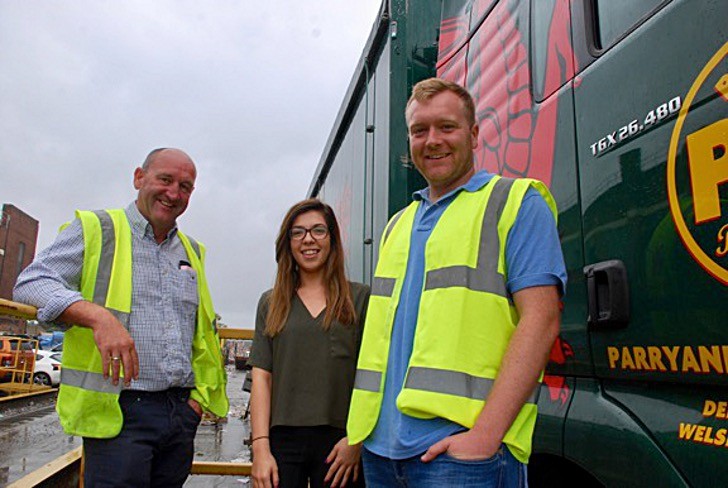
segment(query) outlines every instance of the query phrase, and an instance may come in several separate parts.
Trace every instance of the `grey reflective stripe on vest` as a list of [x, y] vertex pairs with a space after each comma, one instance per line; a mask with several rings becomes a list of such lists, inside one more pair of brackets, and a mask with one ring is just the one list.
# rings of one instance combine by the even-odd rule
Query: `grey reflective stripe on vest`
[[[101, 251], [94, 290], [93, 303], [106, 307], [106, 302], [110, 283], [111, 273], [115, 252], [115, 230], [113, 221], [108, 213], [104, 210], [99, 210], [92, 212], [99, 218], [102, 234], [102, 238]], [[129, 322], [129, 313], [107, 308], [128, 331]]]
[[120, 394], [122, 387], [121, 380], [118, 385], [113, 385], [110, 379], [104, 379], [102, 374], [71, 369], [64, 366], [61, 370], [61, 383], [65, 385], [77, 387], [86, 390], [102, 393]]
[[500, 178], [494, 185], [483, 217], [477, 263], [475, 268], [461, 265], [436, 269], [427, 272], [425, 283], [425, 290], [454, 287], [463, 287], [475, 291], [492, 293], [510, 299], [506, 287], [505, 277], [498, 272], [498, 263], [500, 252], [500, 242], [498, 234], [498, 223], [502, 215], [511, 188], [515, 180], [508, 178]]
[[378, 296], [391, 297], [393, 293], [396, 280], [395, 278], [383, 278], [375, 276], [372, 281], [371, 292], [371, 296]]
[[99, 218], [102, 234], [101, 252], [98, 267], [93, 298], [93, 303], [103, 306], [105, 306], [107, 296], [110, 283], [111, 273], [115, 251], [115, 231], [112, 219], [106, 211], [102, 210], [92, 212]]
[[354, 387], [356, 389], [368, 391], [376, 393], [380, 391], [382, 375], [382, 373], [377, 371], [361, 369], [357, 369], [355, 378]]
[[405, 207], [405, 208], [396, 213], [391, 220], [389, 224], [385, 229], [384, 237], [383, 241], [385, 244], [392, 230], [405, 211], [406, 211], [408, 207]]
[[[376, 296], [391, 297], [393, 293], [396, 281], [396, 278], [383, 278], [374, 276], [372, 281], [371, 292], [371, 296]], [[384, 232], [383, 243], [386, 243], [387, 240], [397, 222], [402, 216], [408, 207], [406, 207], [394, 215], [386, 227]]]
[[187, 236], [188, 239], [191, 246], [199, 259], [201, 259], [200, 245], [199, 244], [195, 239], [189, 236]]
[[427, 290], [454, 287], [463, 287], [473, 291], [488, 292], [496, 294], [499, 296], [506, 296], [506, 290], [502, 275], [489, 273], [477, 268], [475, 269], [462, 265], [464, 266], [455, 266], [433, 270], [427, 273], [425, 288]]
[[111, 312], [114, 317], [128, 330], [129, 328], [129, 321], [130, 313], [123, 312], [115, 309], [107, 308], [108, 311]]
[[[494, 383], [492, 379], [473, 376], [463, 372], [421, 367], [410, 367], [405, 382], [404, 388], [445, 394], [479, 400], [485, 400], [490, 392]], [[541, 385], [537, 386], [525, 403], [536, 403]]]

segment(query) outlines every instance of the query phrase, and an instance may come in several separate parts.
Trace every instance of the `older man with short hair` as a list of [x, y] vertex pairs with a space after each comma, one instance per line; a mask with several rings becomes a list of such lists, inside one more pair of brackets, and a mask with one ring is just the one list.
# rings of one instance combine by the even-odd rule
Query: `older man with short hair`
[[56, 407], [65, 432], [84, 437], [84, 486], [144, 487], [153, 486], [183, 486], [193, 460], [193, 441], [204, 409], [222, 417], [227, 414], [226, 378], [214, 321], [215, 315], [204, 271], [205, 247], [177, 229], [177, 219], [186, 210], [196, 180], [196, 168], [190, 157], [179, 149], [163, 148], [152, 151], [141, 166], [134, 170], [133, 182], [138, 198], [124, 209], [76, 211], [76, 217], [18, 278], [13, 299], [38, 307], [38, 318], [44, 321], [59, 321], [70, 326], [65, 334], [61, 383]]

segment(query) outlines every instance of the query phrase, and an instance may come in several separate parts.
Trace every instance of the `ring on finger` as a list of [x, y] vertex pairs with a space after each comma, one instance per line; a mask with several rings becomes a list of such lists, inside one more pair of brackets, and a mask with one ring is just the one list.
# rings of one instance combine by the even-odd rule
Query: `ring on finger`
[[120, 357], [114, 356], [110, 358], [112, 359], [110, 360], [115, 361], [119, 361], [120, 359]]

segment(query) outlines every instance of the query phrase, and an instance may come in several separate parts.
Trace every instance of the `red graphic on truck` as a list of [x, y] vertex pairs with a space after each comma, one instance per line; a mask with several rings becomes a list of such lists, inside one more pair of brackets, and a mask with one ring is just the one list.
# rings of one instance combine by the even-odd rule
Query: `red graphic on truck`
[[[570, 389], [564, 376], [552, 375], [545, 374], [543, 380], [543, 384], [547, 385], [552, 402], [559, 402], [563, 405], [565, 405], [570, 395]], [[562, 365], [566, 363], [567, 359], [574, 356], [573, 348], [565, 341], [561, 337], [557, 337], [550, 354], [549, 359], [550, 364]]]
[[[442, 23], [438, 58], [445, 61], [438, 67], [438, 75], [466, 85], [474, 97], [480, 128], [480, 143], [476, 156], [476, 167], [507, 176], [536, 178], [550, 186], [552, 177], [559, 101], [558, 89], [574, 76], [574, 57], [570, 37], [570, 13], [568, 0], [556, 0], [551, 14], [544, 70], [539, 79], [543, 80], [542, 94], [546, 95], [543, 101], [535, 101], [532, 94], [529, 49], [520, 30], [528, 27], [518, 24], [514, 10], [519, 7], [518, 2], [499, 2], [490, 13], [493, 1], [475, 1], [471, 11], [458, 18], [445, 19]], [[465, 46], [469, 33], [470, 18], [475, 24], [487, 13], [486, 18]]]
[[[524, 2], [504, 1], [493, 6], [493, 0], [475, 0], [470, 10], [441, 22], [437, 73], [440, 77], [452, 80], [468, 87], [476, 102], [476, 114], [480, 128], [479, 145], [476, 155], [476, 168], [507, 176], [536, 178], [551, 186], [555, 154], [558, 109], [561, 95], [570, 96], [570, 91], [558, 89], [574, 77], [575, 63], [570, 34], [570, 12], [568, 0], [555, 0], [550, 14], [543, 72], [533, 78], [530, 71], [528, 37], [523, 31], [528, 25], [519, 25], [518, 19], [529, 17], [515, 12]], [[571, 392], [564, 376], [546, 375], [543, 380], [549, 389], [551, 401], [565, 405]], [[553, 347], [549, 359], [550, 365], [562, 365], [574, 355], [572, 347], [559, 336]], [[533, 90], [531, 84], [533, 79], [543, 80], [541, 90]], [[476, 26], [485, 18], [470, 39], [471, 25]], [[542, 94], [544, 100], [534, 100], [534, 91]]]

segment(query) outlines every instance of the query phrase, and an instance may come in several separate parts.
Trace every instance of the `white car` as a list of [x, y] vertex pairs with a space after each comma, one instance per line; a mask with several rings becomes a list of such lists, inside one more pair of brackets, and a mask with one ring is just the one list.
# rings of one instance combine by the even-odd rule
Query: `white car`
[[37, 352], [33, 377], [36, 384], [51, 386], [55, 386], [60, 383], [61, 365], [61, 352], [38, 350]]

